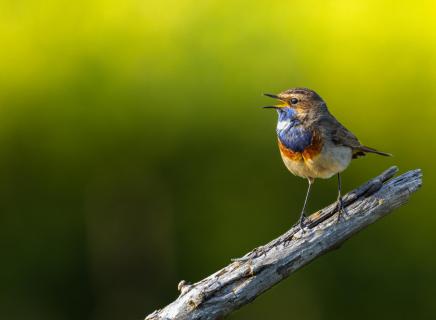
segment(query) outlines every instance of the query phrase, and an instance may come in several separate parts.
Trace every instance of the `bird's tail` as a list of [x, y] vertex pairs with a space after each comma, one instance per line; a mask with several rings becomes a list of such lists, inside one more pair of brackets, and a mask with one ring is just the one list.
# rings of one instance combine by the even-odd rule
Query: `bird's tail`
[[392, 156], [392, 154], [379, 151], [375, 149], [365, 146], [361, 146], [358, 150], [364, 153], [372, 153], [377, 154], [383, 156]]

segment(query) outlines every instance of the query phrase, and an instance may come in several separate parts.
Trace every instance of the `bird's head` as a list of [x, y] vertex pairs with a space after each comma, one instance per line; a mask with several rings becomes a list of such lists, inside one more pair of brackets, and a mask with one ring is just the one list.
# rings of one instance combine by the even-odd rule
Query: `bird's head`
[[299, 113], [306, 114], [311, 112], [315, 112], [320, 111], [326, 108], [326, 105], [322, 98], [314, 91], [306, 88], [293, 88], [284, 91], [276, 95], [274, 94], [264, 94], [264, 95], [275, 99], [281, 102], [276, 105], [267, 106], [263, 108], [269, 108], [276, 109], [280, 115]]

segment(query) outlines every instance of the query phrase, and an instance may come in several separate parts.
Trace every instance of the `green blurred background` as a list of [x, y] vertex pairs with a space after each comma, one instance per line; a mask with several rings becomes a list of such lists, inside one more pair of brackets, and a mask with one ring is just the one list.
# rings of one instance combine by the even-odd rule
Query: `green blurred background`
[[[174, 0], [72, 1], [3, 0], [0, 4], [0, 220], [1, 257], [0, 270], [0, 319], [139, 319], [177, 297], [176, 284], [182, 279], [196, 282], [254, 247], [284, 232], [297, 219], [306, 188], [306, 182], [289, 174], [281, 162], [274, 133], [276, 114], [258, 107], [272, 102], [260, 94], [298, 86], [312, 87], [327, 101], [331, 111], [367, 145], [395, 154], [394, 159], [370, 155], [353, 163], [343, 176], [344, 190], [350, 190], [395, 163], [403, 171], [419, 167], [424, 171], [424, 186], [405, 207], [350, 240], [342, 249], [317, 260], [233, 315], [229, 319], [431, 319], [436, 318], [435, 183], [436, 49], [436, 4], [432, 1], [178, 1]], [[316, 183], [308, 211], [314, 211], [335, 200], [337, 182], [333, 179]]]

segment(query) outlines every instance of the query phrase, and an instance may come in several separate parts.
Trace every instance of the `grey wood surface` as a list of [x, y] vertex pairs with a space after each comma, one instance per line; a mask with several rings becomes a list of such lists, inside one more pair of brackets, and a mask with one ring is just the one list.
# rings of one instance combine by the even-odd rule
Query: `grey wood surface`
[[145, 320], [172, 319], [188, 320], [199, 319], [220, 319], [237, 309], [253, 301], [256, 297], [316, 258], [331, 250], [339, 248], [342, 243], [356, 233], [405, 203], [409, 198], [422, 185], [422, 174], [420, 169], [409, 171], [395, 178], [392, 178], [399, 169], [392, 167], [344, 196], [344, 201], [348, 214], [338, 221], [335, 203], [313, 214], [309, 218], [308, 226], [303, 233], [297, 225], [293, 227], [282, 235], [265, 245], [254, 249], [241, 258], [235, 259], [230, 264], [204, 279], [192, 285], [184, 281], [180, 282], [178, 287], [180, 292], [179, 297], [161, 310], [157, 310], [147, 316]]

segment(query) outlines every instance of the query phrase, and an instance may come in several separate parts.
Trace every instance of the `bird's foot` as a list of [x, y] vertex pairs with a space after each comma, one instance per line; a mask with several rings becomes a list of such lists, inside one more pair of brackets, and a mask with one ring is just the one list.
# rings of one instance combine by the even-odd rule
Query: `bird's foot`
[[344, 218], [344, 216], [348, 216], [349, 215], [347, 209], [345, 207], [343, 202], [341, 198], [340, 197], [337, 201], [337, 208], [338, 214], [336, 223], [337, 222], [338, 222], [342, 219], [340, 218]]
[[307, 222], [308, 218], [307, 218], [303, 215], [301, 215], [299, 220], [298, 224], [300, 228], [303, 233], [305, 232], [304, 228], [307, 226]]

